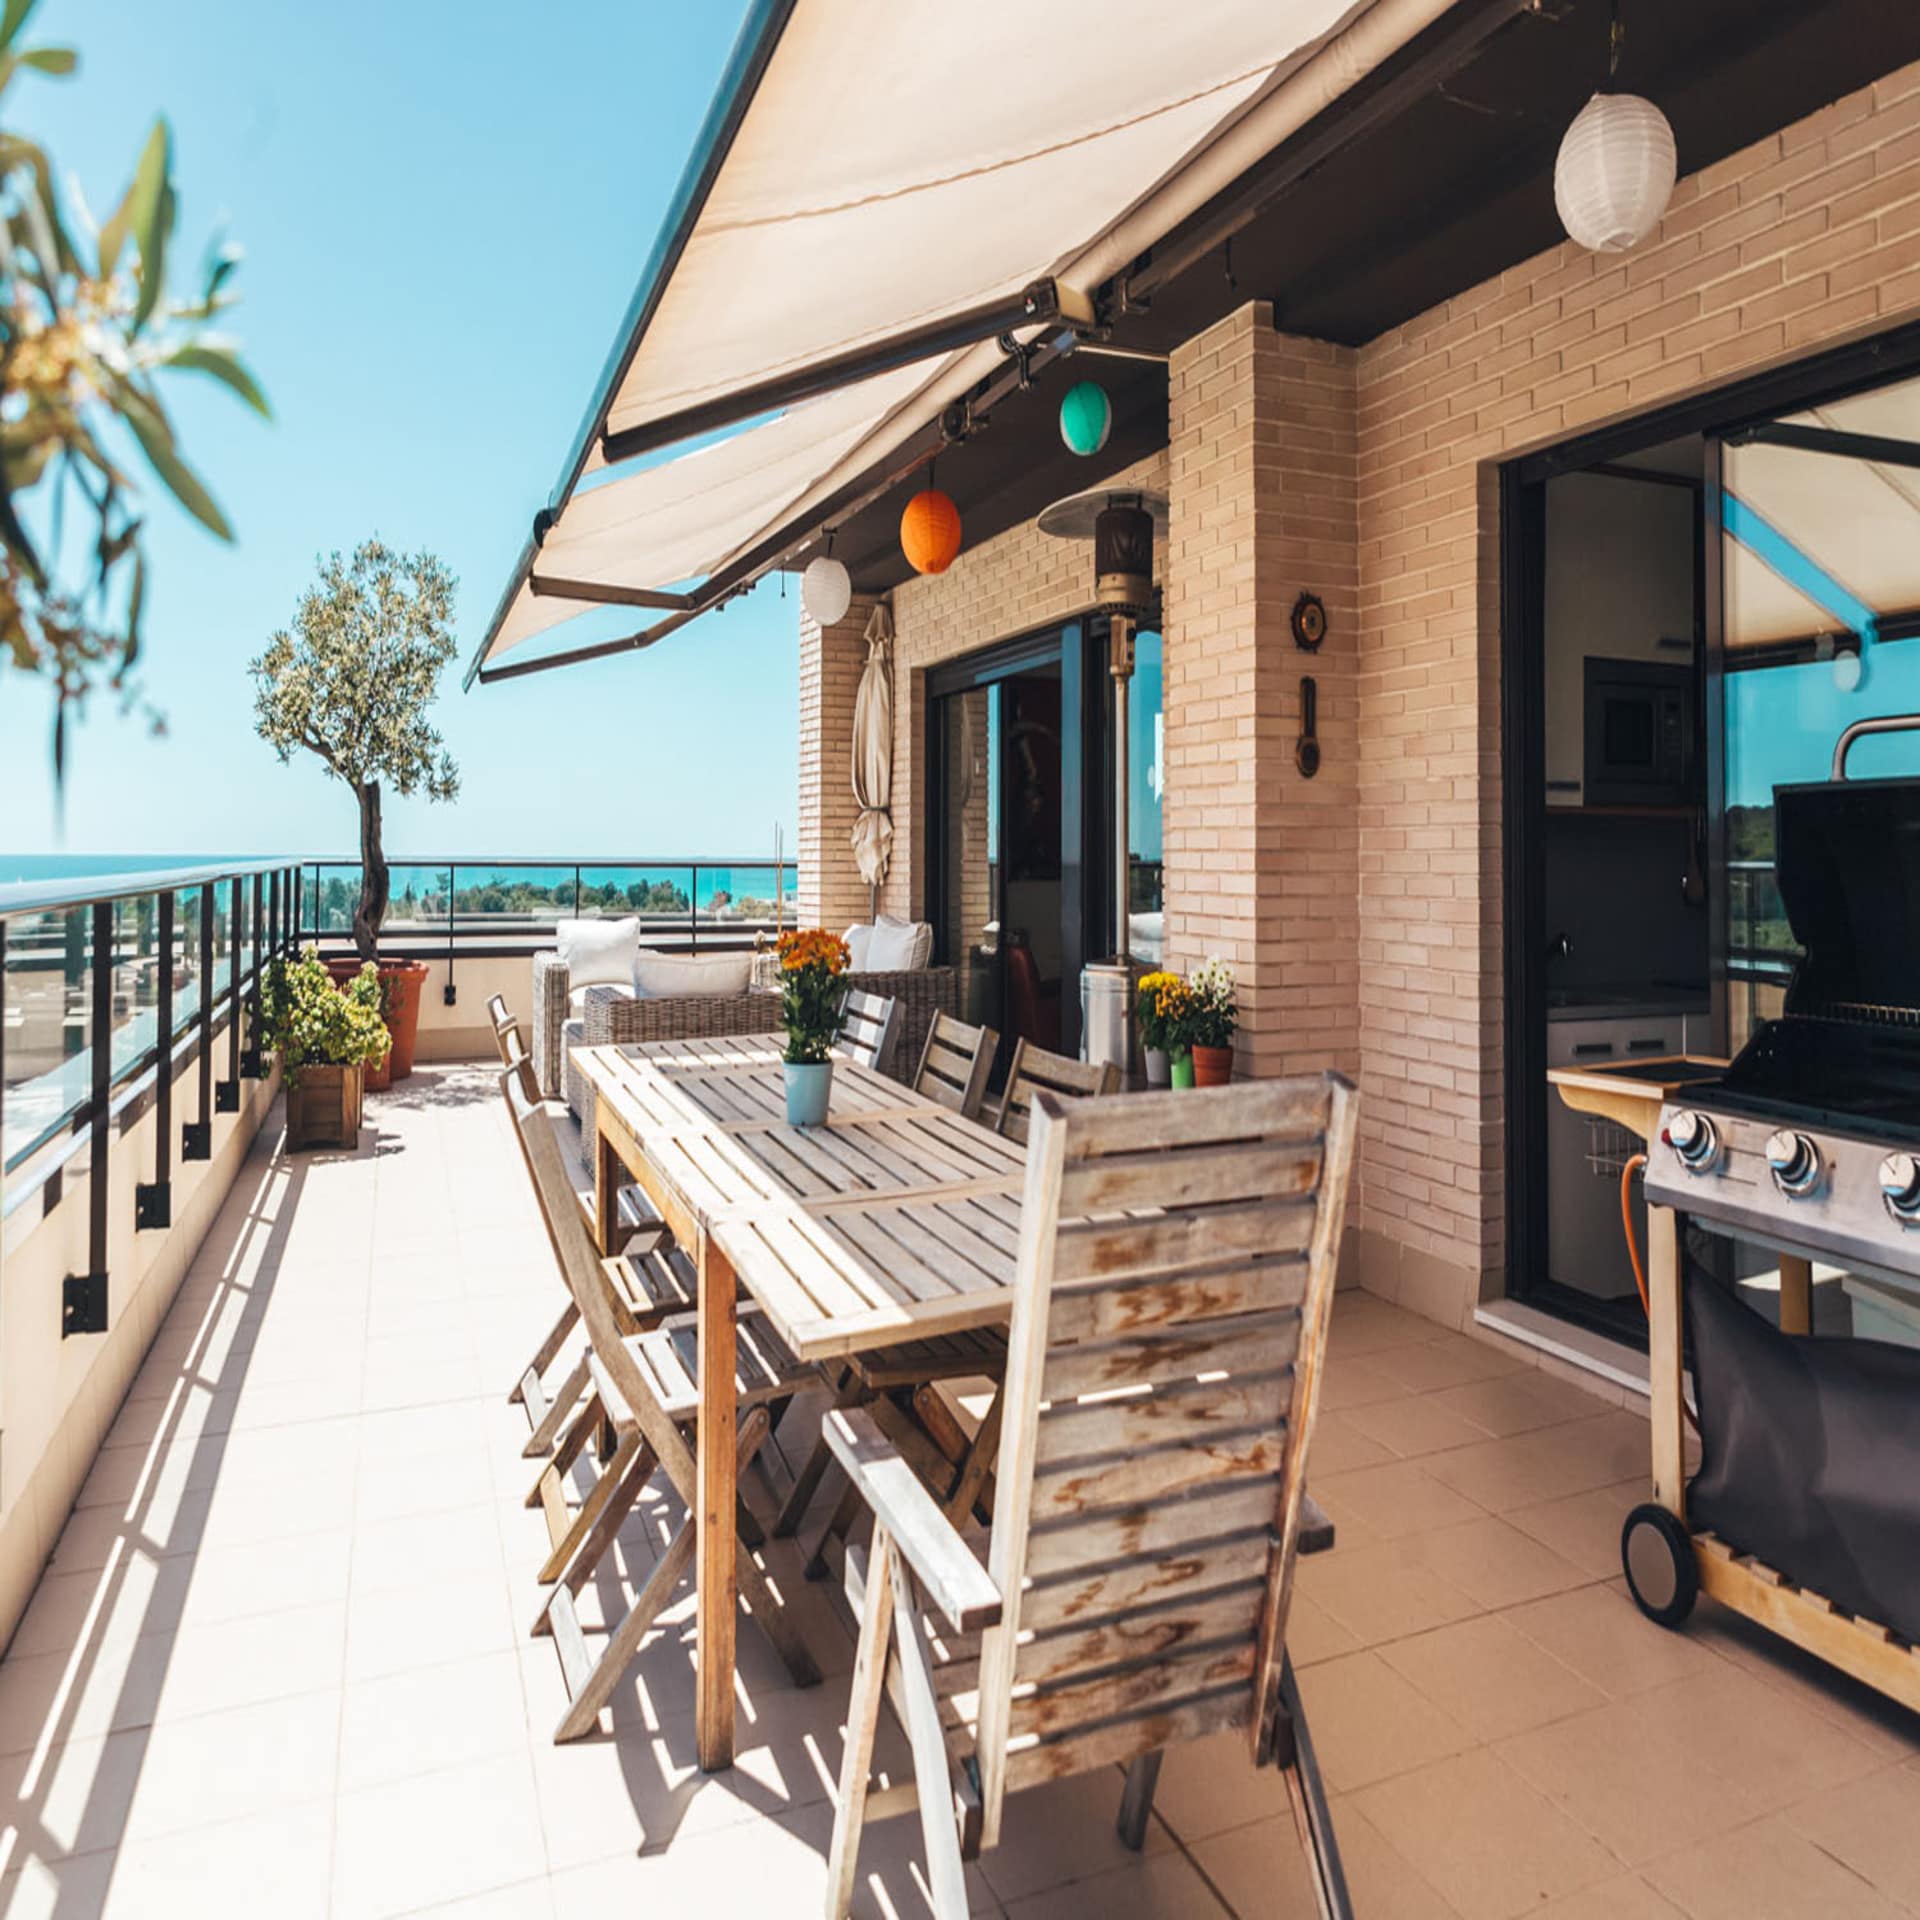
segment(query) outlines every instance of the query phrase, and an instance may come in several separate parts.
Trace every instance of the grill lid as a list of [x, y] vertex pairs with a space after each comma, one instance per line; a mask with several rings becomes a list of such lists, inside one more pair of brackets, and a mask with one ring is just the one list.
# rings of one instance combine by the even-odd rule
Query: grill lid
[[1804, 953], [1786, 996], [1786, 1012], [1905, 1023], [1920, 1009], [1920, 779], [1886, 779], [1783, 786], [1776, 789], [1777, 877], [1791, 928]]

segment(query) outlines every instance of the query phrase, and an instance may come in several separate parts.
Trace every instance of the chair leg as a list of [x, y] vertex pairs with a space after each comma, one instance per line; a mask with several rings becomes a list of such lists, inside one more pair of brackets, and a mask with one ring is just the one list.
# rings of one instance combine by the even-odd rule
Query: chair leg
[[1312, 1870], [1322, 1920], [1353, 1920], [1354, 1913], [1321, 1776], [1289, 1657], [1283, 1661], [1280, 1695], [1282, 1709], [1292, 1722], [1293, 1759], [1285, 1774], [1297, 1827]]
[[882, 1547], [890, 1565], [894, 1626], [894, 1647], [921, 1817], [928, 1881], [936, 1920], [966, 1920], [968, 1904], [959, 1834], [955, 1817], [951, 1767], [942, 1732], [930, 1653], [914, 1599], [911, 1578], [892, 1538], [876, 1524], [874, 1559], [880, 1561]]
[[[657, 1562], [640, 1594], [613, 1632], [599, 1657], [577, 1675], [567, 1673], [570, 1702], [553, 1735], [558, 1745], [594, 1732], [601, 1709], [606, 1705], [644, 1635], [665, 1608], [693, 1559], [696, 1535], [693, 1521], [684, 1522]], [[564, 1648], [568, 1643], [563, 1622], [572, 1620], [573, 1596], [565, 1587], [557, 1589], [552, 1601], [555, 1635]]]
[[837, 1504], [834, 1511], [804, 1563], [803, 1574], [808, 1581], [817, 1581], [826, 1577], [829, 1571], [825, 1557], [828, 1544], [836, 1537], [845, 1541], [864, 1506], [857, 1488], [850, 1484]]
[[[795, 1534], [825, 1474], [833, 1464], [831, 1452], [823, 1435], [816, 1440], [813, 1449], [782, 1506], [773, 1529], [775, 1538], [790, 1537]], [[852, 1386], [854, 1376], [852, 1368], [843, 1369], [835, 1383], [832, 1404], [834, 1410], [855, 1404], [863, 1397]]]
[[544, 1585], [558, 1579], [614, 1499], [643, 1445], [637, 1432], [620, 1437], [613, 1454], [586, 1497], [575, 1511], [562, 1537], [553, 1544], [551, 1552], [535, 1577]]
[[1162, 1760], [1162, 1750], [1155, 1750], [1136, 1757], [1129, 1765], [1116, 1825], [1117, 1836], [1130, 1851], [1139, 1852], [1143, 1846]]
[[538, 1458], [546, 1454], [587, 1386], [590, 1372], [584, 1352], [536, 1424], [523, 1450], [523, 1458]]
[[964, 1528], [969, 1515], [985, 1494], [996, 1466], [1004, 1400], [1004, 1383], [995, 1393], [989, 1408], [968, 1448], [947, 1500], [942, 1503], [946, 1515], [956, 1528]]
[[874, 1743], [885, 1685], [893, 1620], [891, 1588], [891, 1556], [884, 1532], [876, 1528], [875, 1549], [869, 1569], [848, 1712], [847, 1729], [829, 1857], [826, 1920], [847, 1920], [854, 1888], [859, 1844], [864, 1823]]
[[527, 1404], [526, 1388], [529, 1375], [536, 1384], [557, 1354], [579, 1317], [577, 1305], [569, 1301], [535, 1352], [527, 1368], [508, 1396], [510, 1403]]
[[[657, 1462], [651, 1448], [642, 1441], [625, 1473], [605, 1499], [593, 1523], [580, 1542], [559, 1578], [558, 1589], [576, 1597], [597, 1569], [646, 1486]], [[552, 1630], [552, 1595], [531, 1628], [536, 1637]]]

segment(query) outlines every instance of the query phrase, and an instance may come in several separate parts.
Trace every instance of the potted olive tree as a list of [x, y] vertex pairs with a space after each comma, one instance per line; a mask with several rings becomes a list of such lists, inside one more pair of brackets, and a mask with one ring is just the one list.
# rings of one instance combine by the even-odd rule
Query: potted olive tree
[[291, 1152], [318, 1145], [357, 1146], [365, 1073], [386, 1056], [391, 1042], [381, 1012], [381, 987], [376, 967], [364, 962], [350, 981], [341, 987], [312, 948], [295, 960], [277, 955], [269, 964], [263, 989], [264, 1037], [281, 1059], [286, 1100], [288, 1148]]
[[352, 924], [357, 960], [339, 965], [338, 978], [351, 978], [366, 962], [378, 965], [382, 1005], [394, 1041], [388, 1068], [395, 1079], [412, 1071], [424, 962], [379, 962], [378, 939], [390, 899], [389, 871], [382, 844], [383, 783], [403, 798], [423, 790], [433, 801], [450, 800], [458, 793], [458, 770], [426, 716], [455, 645], [451, 624], [455, 586], [453, 575], [430, 553], [402, 555], [375, 539], [360, 544], [349, 562], [336, 553], [321, 563], [317, 582], [300, 597], [290, 628], [276, 632], [250, 670], [255, 682], [257, 729], [285, 764], [297, 749], [311, 753], [356, 795], [362, 882]]

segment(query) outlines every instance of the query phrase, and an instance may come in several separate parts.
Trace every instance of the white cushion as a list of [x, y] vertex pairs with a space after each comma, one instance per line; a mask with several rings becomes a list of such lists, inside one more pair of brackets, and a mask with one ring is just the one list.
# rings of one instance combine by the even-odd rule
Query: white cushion
[[846, 930], [844, 938], [849, 950], [849, 971], [860, 972], [869, 970], [867, 956], [868, 948], [874, 929], [866, 923], [857, 923]]
[[710, 955], [671, 955], [641, 948], [633, 960], [631, 986], [638, 997], [734, 996], [747, 993], [750, 984], [754, 957], [751, 951]]
[[624, 985], [629, 982], [639, 945], [639, 917], [631, 916], [620, 918], [561, 919], [557, 926], [557, 947], [561, 959], [568, 966], [570, 990], [597, 984]]
[[931, 943], [931, 926], [882, 915], [874, 926], [866, 951], [865, 971], [878, 973], [920, 970], [924, 968]]

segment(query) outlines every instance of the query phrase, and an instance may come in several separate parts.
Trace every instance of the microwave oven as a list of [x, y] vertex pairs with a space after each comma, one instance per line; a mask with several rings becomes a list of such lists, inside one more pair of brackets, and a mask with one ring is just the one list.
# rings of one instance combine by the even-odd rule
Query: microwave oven
[[1683, 806], [1694, 801], [1695, 725], [1694, 672], [1689, 665], [1589, 657], [1585, 661], [1583, 800], [1587, 806]]

